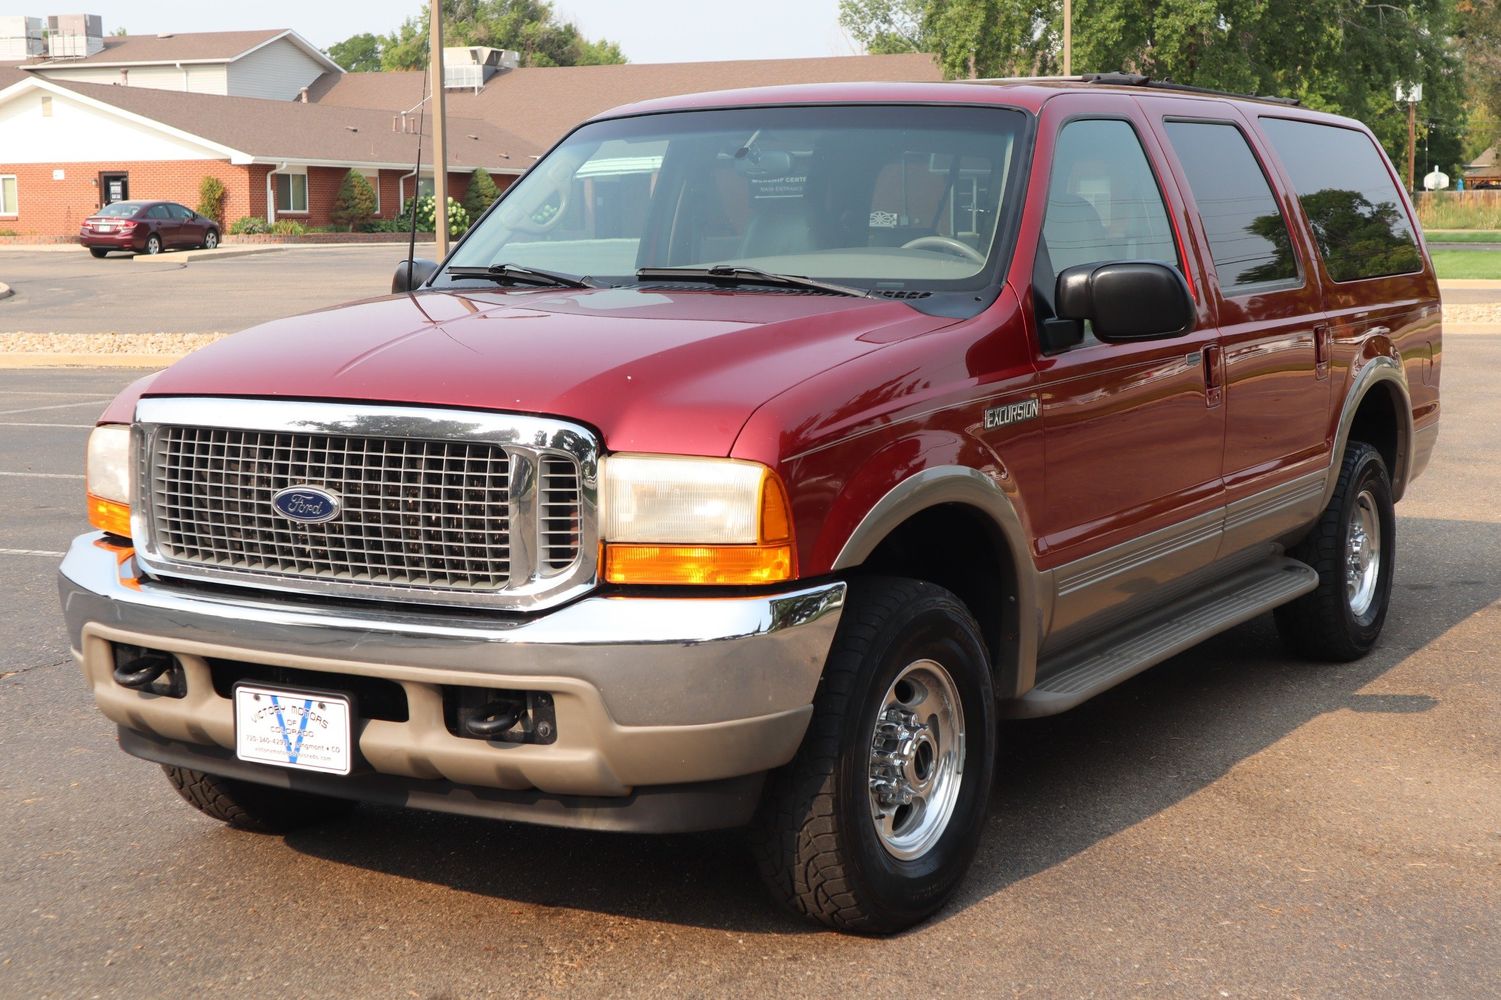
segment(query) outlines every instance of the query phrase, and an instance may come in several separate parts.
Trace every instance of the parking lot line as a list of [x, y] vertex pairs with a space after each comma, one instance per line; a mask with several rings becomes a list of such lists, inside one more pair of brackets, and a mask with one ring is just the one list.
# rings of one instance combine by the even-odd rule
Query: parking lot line
[[42, 423], [34, 422], [18, 422], [0, 421], [0, 427], [59, 428], [92, 429], [97, 425], [93, 424]]
[[21, 390], [6, 390], [6, 395], [13, 396], [42, 396], [72, 398], [80, 398], [89, 397], [107, 400], [113, 398], [113, 394], [81, 393], [73, 393], [61, 391]]
[[0, 471], [0, 476], [23, 478], [49, 478], [72, 479], [84, 479], [86, 475], [80, 474], [63, 474], [47, 473]]
[[91, 406], [97, 407], [102, 400], [98, 398], [73, 403], [57, 404], [0, 411], [0, 416], [11, 415], [34, 412]]
[[59, 558], [63, 557], [65, 553], [58, 551], [21, 549], [0, 548], [0, 555], [35, 556], [54, 557]]

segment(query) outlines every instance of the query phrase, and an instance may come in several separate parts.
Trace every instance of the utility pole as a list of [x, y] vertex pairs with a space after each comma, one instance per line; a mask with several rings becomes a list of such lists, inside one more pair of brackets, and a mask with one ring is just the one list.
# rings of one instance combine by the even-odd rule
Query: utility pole
[[1063, 76], [1072, 76], [1071, 61], [1072, 34], [1071, 15], [1071, 0], [1063, 0], [1063, 43], [1062, 66]]
[[1408, 107], [1408, 167], [1407, 174], [1408, 190], [1415, 193], [1417, 189], [1415, 182], [1415, 136], [1416, 114], [1416, 100], [1409, 100]]
[[446, 111], [443, 64], [442, 5], [441, 0], [430, 0], [430, 63], [433, 124], [434, 220], [437, 259], [441, 261], [447, 256], [449, 240], [447, 202]]

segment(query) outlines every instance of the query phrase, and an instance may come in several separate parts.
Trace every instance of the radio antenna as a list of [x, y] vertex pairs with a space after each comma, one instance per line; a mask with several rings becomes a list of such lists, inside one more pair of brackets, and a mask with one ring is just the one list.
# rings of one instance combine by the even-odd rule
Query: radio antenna
[[420, 174], [422, 143], [425, 126], [425, 109], [428, 98], [428, 82], [430, 74], [423, 69], [423, 89], [422, 98], [419, 104], [419, 118], [417, 156], [413, 174], [413, 196], [410, 205], [411, 212], [410, 221], [407, 285], [408, 294], [411, 294], [415, 254], [416, 214], [420, 188]]

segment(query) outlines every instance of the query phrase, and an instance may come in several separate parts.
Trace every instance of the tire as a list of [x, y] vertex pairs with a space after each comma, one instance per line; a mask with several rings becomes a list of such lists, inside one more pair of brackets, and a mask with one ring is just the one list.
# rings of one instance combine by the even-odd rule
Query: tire
[[216, 249], [219, 244], [219, 235], [217, 231], [211, 229], [206, 233], [204, 241], [202, 245], [204, 249], [211, 250]]
[[258, 833], [279, 834], [346, 816], [355, 808], [355, 802], [308, 793], [287, 790], [167, 765], [163, 765], [164, 772], [181, 797], [205, 815], [239, 829]]
[[1377, 643], [1388, 609], [1395, 566], [1396, 548], [1395, 518], [1391, 486], [1384, 460], [1375, 448], [1362, 442], [1352, 442], [1345, 452], [1334, 493], [1314, 529], [1289, 555], [1310, 565], [1320, 577], [1317, 589], [1276, 610], [1275, 617], [1281, 639], [1294, 651], [1309, 658], [1335, 662], [1350, 662], [1363, 656]]
[[[845, 610], [815, 701], [809, 728], [795, 760], [771, 774], [750, 834], [751, 848], [772, 895], [792, 910], [836, 929], [869, 934], [896, 932], [926, 919], [950, 899], [973, 860], [983, 828], [993, 771], [997, 739], [994, 696], [987, 654], [977, 625], [963, 604], [944, 588], [911, 579], [868, 578], [852, 580]], [[916, 750], [904, 757], [896, 738], [901, 703], [913, 704], [926, 689], [931, 713], [917, 709], [922, 732], [906, 744]], [[914, 774], [928, 781], [922, 807], [893, 805]], [[942, 711], [947, 698], [957, 704], [958, 713]]]
[[104, 258], [109, 252], [106, 248], [93, 247], [89, 248], [91, 255], [96, 258]]
[[145, 245], [144, 252], [148, 255], [155, 255], [161, 252], [162, 248], [162, 243], [158, 234], [153, 233], [148, 236]]

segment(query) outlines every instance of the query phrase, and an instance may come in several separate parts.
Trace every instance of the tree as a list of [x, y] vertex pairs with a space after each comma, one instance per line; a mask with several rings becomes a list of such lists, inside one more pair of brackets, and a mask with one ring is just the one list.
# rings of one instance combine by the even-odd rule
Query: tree
[[490, 175], [482, 167], [474, 171], [470, 179], [464, 200], [463, 205], [471, 220], [477, 220], [480, 216], [499, 196], [500, 192]]
[[[1419, 136], [1434, 163], [1449, 168], [1462, 161], [1467, 118], [1464, 69], [1453, 37], [1460, 27], [1467, 63], [1497, 67], [1494, 77], [1472, 70], [1472, 80], [1501, 80], [1501, 0], [1412, 0], [1400, 6], [1375, 0], [1073, 0], [1073, 64], [1076, 72], [1124, 70], [1182, 83], [1240, 92], [1292, 96], [1312, 107], [1366, 120], [1396, 162], [1406, 159], [1406, 106], [1398, 107], [1393, 95], [1397, 83], [1422, 83]], [[870, 51], [931, 51], [948, 78], [1054, 74], [1061, 71], [1062, 0], [841, 0], [841, 24]]]
[[223, 225], [223, 204], [226, 193], [226, 188], [220, 179], [212, 175], [205, 175], [201, 180], [199, 188], [199, 202], [196, 210], [198, 214], [212, 219]]
[[1456, 10], [1459, 44], [1474, 100], [1481, 110], [1479, 126], [1475, 129], [1471, 150], [1476, 153], [1495, 143], [1501, 143], [1501, 0], [1457, 0]]
[[326, 53], [337, 65], [350, 72], [367, 72], [381, 70], [382, 38], [370, 33], [361, 33], [330, 46]]
[[337, 193], [331, 219], [338, 225], [347, 226], [352, 233], [356, 226], [366, 224], [376, 213], [376, 194], [369, 182], [363, 175], [353, 169], [346, 174]]
[[[445, 46], [485, 46], [518, 51], [523, 66], [556, 66], [622, 63], [626, 60], [615, 42], [585, 39], [575, 24], [558, 20], [552, 4], [546, 0], [443, 0]], [[426, 5], [420, 17], [407, 19], [393, 32], [380, 38], [380, 68], [386, 70], [420, 69], [427, 64], [429, 14]]]

